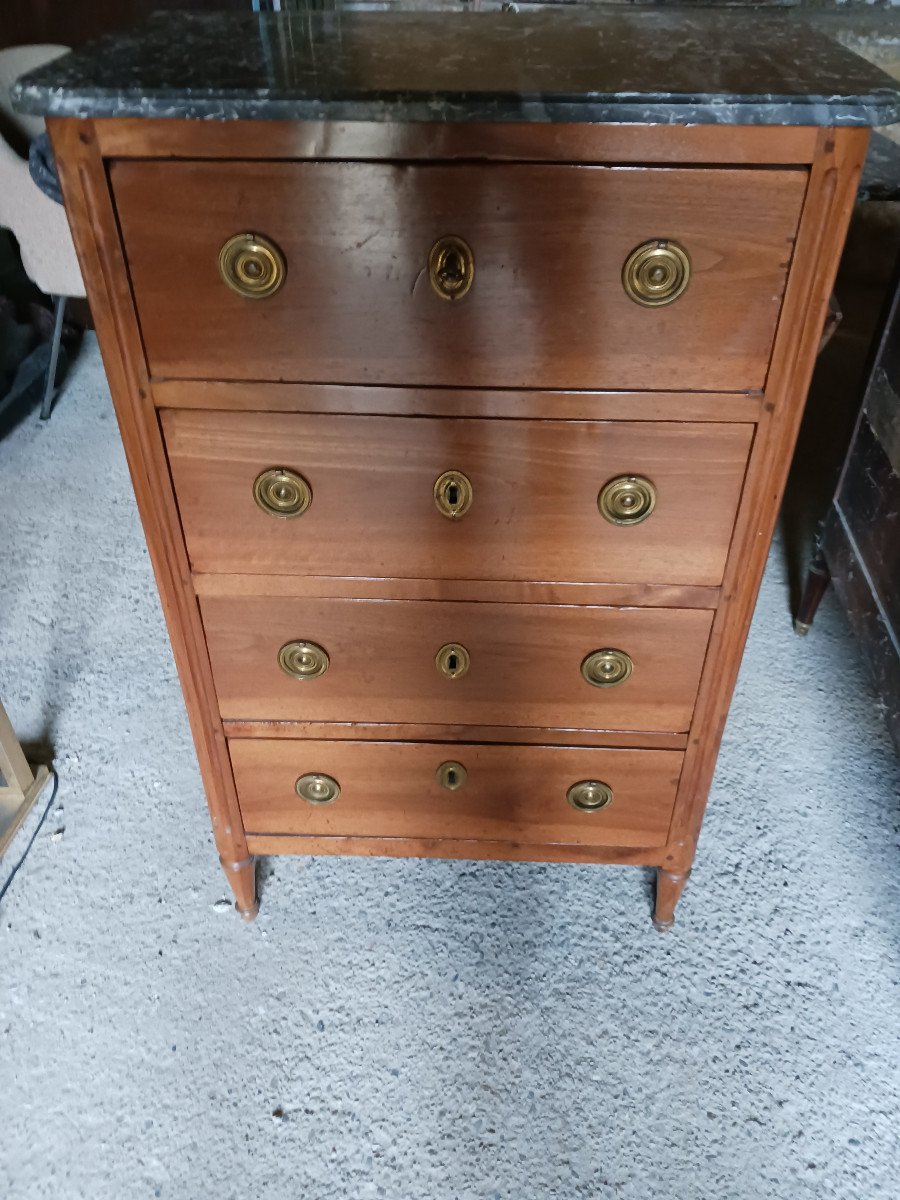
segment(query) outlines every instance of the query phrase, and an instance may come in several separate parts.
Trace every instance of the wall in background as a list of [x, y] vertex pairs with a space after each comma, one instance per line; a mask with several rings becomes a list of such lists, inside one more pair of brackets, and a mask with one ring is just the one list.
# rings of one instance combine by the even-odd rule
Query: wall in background
[[[120, 30], [138, 22], [154, 10], [169, 9], [219, 10], [228, 9], [250, 11], [255, 7], [267, 10], [281, 8], [287, 10], [306, 7], [339, 8], [342, 0], [258, 0], [255, 5], [253, 0], [82, 0], [78, 3], [61, 3], [57, 0], [0, 0], [4, 12], [0, 26], [0, 47], [33, 42], [46, 42], [76, 45], [106, 32]], [[788, 7], [844, 13], [870, 13], [900, 5], [900, 0], [754, 0], [723, 0], [736, 7]], [[496, 7], [498, 0], [472, 0], [470, 8]], [[704, 5], [717, 0], [672, 0], [672, 3]], [[619, 0], [629, 6], [643, 0]], [[668, 0], [655, 0], [659, 6], [665, 6]], [[404, 7], [403, 0], [398, 0], [397, 7]]]
[[104, 33], [122, 29], [136, 23], [154, 11], [165, 9], [221, 10], [226, 9], [251, 10], [250, 0], [82, 0], [78, 3], [61, 3], [57, 0], [1, 0], [3, 11], [0, 27], [0, 47], [30, 43], [56, 43], [74, 46]]

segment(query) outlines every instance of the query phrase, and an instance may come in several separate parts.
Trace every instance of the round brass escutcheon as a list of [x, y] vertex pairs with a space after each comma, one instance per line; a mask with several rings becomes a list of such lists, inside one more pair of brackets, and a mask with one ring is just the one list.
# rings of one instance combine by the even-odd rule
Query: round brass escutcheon
[[261, 510], [272, 516], [283, 518], [292, 518], [303, 514], [310, 506], [312, 499], [312, 492], [308, 483], [302, 476], [287, 468], [270, 468], [259, 475], [254, 482], [253, 489], [254, 500]]
[[435, 659], [436, 666], [440, 674], [450, 679], [456, 679], [462, 677], [468, 672], [470, 665], [470, 655], [464, 646], [454, 643], [450, 643], [441, 647], [437, 653]]
[[597, 501], [600, 513], [608, 522], [618, 525], [636, 525], [647, 519], [654, 510], [657, 498], [656, 489], [651, 481], [641, 476], [619, 476], [608, 481], [600, 490]]
[[691, 273], [690, 259], [686, 251], [674, 242], [655, 239], [644, 243], [631, 252], [624, 265], [622, 279], [625, 291], [634, 302], [647, 307], [656, 307], [670, 304], [681, 295], [688, 285]]
[[308, 773], [301, 776], [296, 780], [295, 789], [298, 796], [310, 803], [321, 805], [334, 802], [340, 796], [341, 790], [339, 783], [331, 776], [319, 773]]
[[468, 776], [467, 770], [461, 763], [454, 761], [446, 761], [437, 768], [436, 777], [442, 787], [450, 791], [458, 790], [466, 783]]
[[449, 470], [440, 475], [435, 482], [433, 491], [435, 504], [439, 512], [448, 519], [457, 520], [467, 513], [473, 501], [473, 490], [471, 482], [464, 473], [454, 470]]
[[573, 808], [586, 813], [595, 813], [609, 807], [613, 800], [613, 791], [606, 783], [594, 780], [585, 780], [574, 784], [567, 790], [566, 797], [567, 801]]
[[605, 648], [593, 652], [584, 659], [581, 665], [581, 672], [585, 680], [593, 686], [604, 688], [614, 687], [623, 683], [631, 676], [633, 669], [633, 662], [629, 655], [619, 649]]
[[306, 680], [320, 677], [327, 671], [330, 664], [329, 656], [325, 649], [316, 643], [298, 640], [286, 643], [279, 651], [278, 664], [285, 673], [299, 680]]
[[458, 300], [467, 294], [473, 283], [475, 269], [474, 256], [470, 247], [462, 238], [452, 235], [448, 235], [437, 240], [432, 247], [428, 259], [428, 269], [431, 286], [438, 296], [447, 300]]
[[271, 296], [282, 286], [286, 275], [286, 262], [282, 253], [269, 239], [252, 233], [240, 233], [228, 239], [219, 251], [218, 266], [220, 274], [227, 286], [244, 298], [259, 299]]

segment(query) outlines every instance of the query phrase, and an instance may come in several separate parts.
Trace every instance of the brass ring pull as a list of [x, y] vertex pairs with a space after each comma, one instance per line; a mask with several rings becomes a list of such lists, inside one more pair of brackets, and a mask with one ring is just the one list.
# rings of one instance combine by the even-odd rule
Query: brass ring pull
[[439, 784], [448, 791], [455, 791], [465, 785], [468, 775], [466, 768], [461, 763], [454, 761], [446, 761], [437, 768], [436, 777]]
[[639, 524], [648, 518], [654, 510], [657, 498], [657, 492], [652, 482], [644, 477], [623, 475], [610, 480], [602, 487], [597, 497], [598, 508], [604, 519], [613, 524], [627, 526]]
[[654, 239], [642, 244], [631, 252], [623, 267], [622, 281], [625, 291], [634, 302], [645, 307], [657, 307], [669, 304], [676, 300], [687, 288], [691, 274], [691, 263], [687, 252], [674, 242]]
[[303, 514], [308, 509], [312, 499], [312, 492], [309, 484], [302, 476], [286, 468], [270, 468], [259, 475], [254, 482], [253, 489], [254, 500], [261, 510], [270, 515], [281, 518], [292, 518]]
[[590, 653], [581, 663], [581, 672], [585, 680], [594, 687], [609, 688], [622, 684], [631, 676], [634, 664], [629, 655], [619, 649], [605, 648]]
[[468, 671], [470, 666], [470, 656], [465, 647], [456, 643], [450, 643], [441, 647], [435, 657], [435, 664], [440, 674], [449, 679], [455, 679], [463, 677]]
[[429, 279], [432, 287], [438, 296], [447, 300], [458, 300], [467, 294], [472, 285], [475, 268], [473, 251], [463, 239], [453, 235], [449, 235], [439, 239], [433, 245], [429, 254], [428, 265]]
[[313, 642], [297, 640], [286, 643], [279, 651], [278, 662], [281, 669], [288, 675], [299, 680], [306, 680], [320, 677], [328, 670], [330, 663], [329, 655], [324, 648]]
[[282, 253], [275, 244], [265, 237], [251, 233], [241, 233], [229, 238], [222, 247], [218, 256], [218, 270], [225, 284], [239, 295], [250, 300], [270, 297], [280, 289], [286, 277], [286, 262]]
[[473, 501], [473, 490], [471, 482], [464, 473], [454, 470], [443, 472], [435, 482], [433, 491], [435, 504], [439, 512], [448, 519], [457, 520], [467, 513]]
[[338, 781], [329, 775], [318, 773], [308, 773], [299, 777], [295, 783], [295, 790], [298, 796], [311, 804], [322, 805], [331, 803], [338, 799], [341, 793], [341, 789]]
[[609, 807], [613, 800], [614, 796], [612, 789], [604, 782], [593, 780], [584, 780], [572, 785], [566, 793], [566, 799], [571, 806], [579, 811], [586, 813], [595, 813]]

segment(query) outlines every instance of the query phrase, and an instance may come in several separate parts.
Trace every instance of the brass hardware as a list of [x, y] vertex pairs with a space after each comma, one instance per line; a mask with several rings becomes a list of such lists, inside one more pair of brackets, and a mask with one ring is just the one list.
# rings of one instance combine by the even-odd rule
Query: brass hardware
[[450, 235], [441, 238], [434, 243], [429, 254], [428, 265], [430, 283], [435, 292], [442, 298], [449, 300], [457, 300], [466, 295], [472, 285], [475, 268], [473, 251], [462, 238]]
[[473, 490], [471, 482], [466, 475], [459, 471], [451, 470], [442, 474], [435, 482], [433, 491], [436, 507], [441, 514], [449, 519], [454, 520], [461, 518], [470, 509], [473, 498]]
[[454, 643], [450, 643], [441, 647], [435, 658], [436, 667], [441, 674], [450, 679], [460, 678], [468, 672], [470, 664], [470, 655], [464, 646]]
[[460, 763], [455, 761], [448, 761], [443, 763], [437, 768], [436, 777], [440, 785], [447, 790], [454, 791], [462, 787], [466, 782], [468, 777], [466, 768]]
[[339, 782], [329, 775], [317, 773], [308, 773], [301, 776], [296, 780], [295, 789], [297, 795], [311, 804], [322, 805], [334, 802], [342, 794]]
[[677, 299], [687, 288], [691, 273], [691, 263], [687, 252], [674, 242], [655, 239], [644, 243], [631, 252], [624, 265], [622, 279], [625, 291], [634, 302], [647, 307], [665, 306]]
[[636, 525], [647, 519], [655, 509], [657, 494], [653, 483], [644, 477], [623, 475], [610, 480], [600, 490], [597, 501], [600, 513], [609, 522], [618, 525]]
[[324, 648], [315, 643], [307, 641], [291, 641], [281, 647], [278, 657], [278, 664], [285, 673], [299, 680], [318, 678], [326, 672], [330, 664], [329, 656]]
[[242, 233], [229, 238], [221, 248], [218, 258], [219, 273], [227, 286], [243, 297], [253, 299], [271, 297], [283, 284], [286, 274], [286, 263], [283, 255], [276, 245], [266, 238], [252, 233]]
[[297, 473], [286, 468], [271, 468], [258, 475], [253, 486], [253, 493], [256, 504], [267, 514], [282, 518], [289, 518], [301, 515], [307, 510], [312, 500], [312, 491], [307, 481]]
[[612, 789], [604, 782], [593, 780], [585, 780], [572, 785], [566, 793], [566, 799], [573, 808], [586, 813], [596, 813], [610, 806], [614, 795]]
[[604, 688], [613, 687], [623, 683], [629, 678], [633, 670], [633, 662], [629, 655], [618, 649], [607, 648], [595, 651], [588, 655], [581, 664], [581, 672], [585, 680], [593, 686]]

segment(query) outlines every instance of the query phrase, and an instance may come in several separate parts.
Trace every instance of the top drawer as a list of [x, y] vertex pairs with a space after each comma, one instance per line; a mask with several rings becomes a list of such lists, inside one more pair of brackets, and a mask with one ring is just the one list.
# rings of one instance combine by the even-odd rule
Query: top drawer
[[[110, 172], [151, 373], [167, 377], [489, 387], [743, 390], [763, 387], [806, 181], [801, 169], [642, 168], [526, 165], [418, 165], [316, 162], [114, 162]], [[248, 232], [268, 240], [284, 267], [283, 283], [272, 294], [247, 298], [227, 285], [220, 272], [220, 253], [231, 238]], [[627, 294], [623, 272], [632, 253], [647, 244], [649, 257], [635, 259], [639, 290], [665, 300], [667, 286], [688, 283], [675, 299], [649, 308]], [[235, 245], [233, 262], [249, 289], [264, 281], [273, 261]]]

